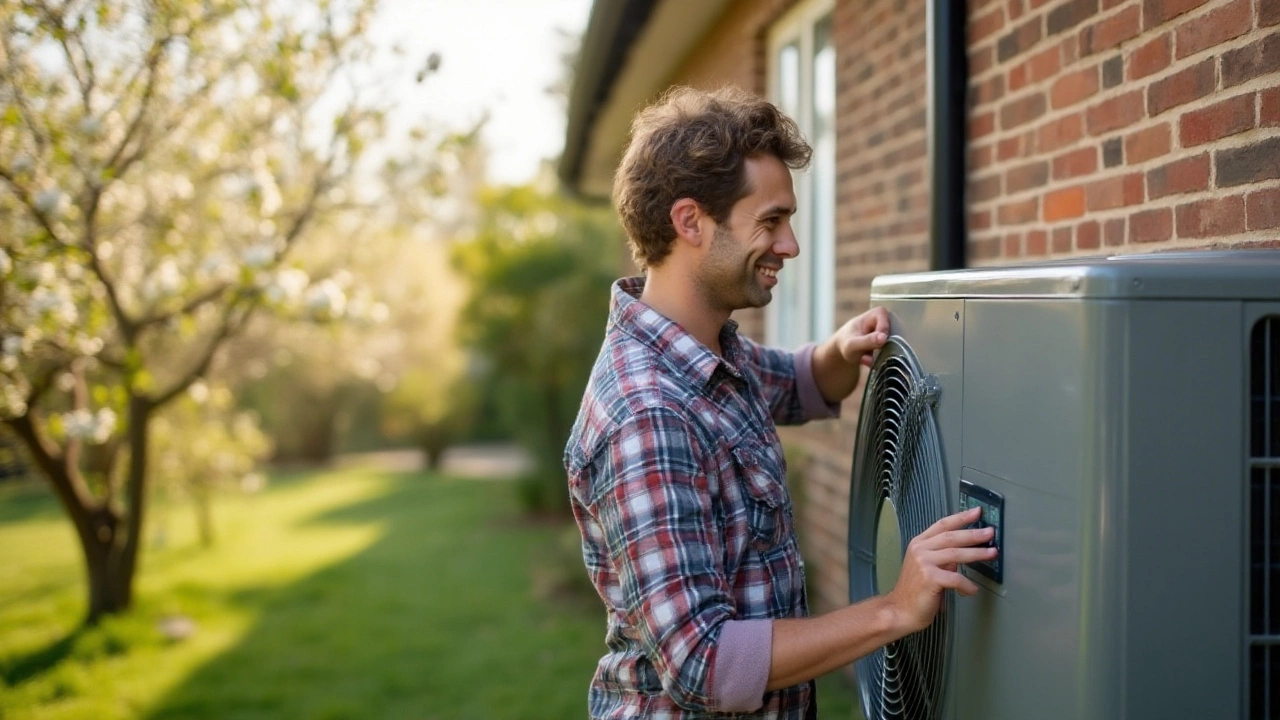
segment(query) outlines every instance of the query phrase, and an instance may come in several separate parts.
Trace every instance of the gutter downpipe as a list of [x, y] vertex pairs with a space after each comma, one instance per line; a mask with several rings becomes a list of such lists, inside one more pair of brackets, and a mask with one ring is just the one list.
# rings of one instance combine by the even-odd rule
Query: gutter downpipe
[[968, 76], [966, 22], [966, 3], [949, 0], [927, 0], [929, 114], [929, 144], [931, 188], [930, 215], [930, 269], [935, 270], [960, 269], [966, 267], [967, 215], [965, 198], [967, 151], [967, 100]]

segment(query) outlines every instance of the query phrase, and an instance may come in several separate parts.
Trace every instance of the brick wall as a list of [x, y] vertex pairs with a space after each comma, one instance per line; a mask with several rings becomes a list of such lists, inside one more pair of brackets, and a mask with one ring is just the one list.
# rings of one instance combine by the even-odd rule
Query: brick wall
[[1276, 244], [1280, 219], [1280, 0], [977, 0], [970, 3], [970, 264], [987, 264], [1041, 256]]

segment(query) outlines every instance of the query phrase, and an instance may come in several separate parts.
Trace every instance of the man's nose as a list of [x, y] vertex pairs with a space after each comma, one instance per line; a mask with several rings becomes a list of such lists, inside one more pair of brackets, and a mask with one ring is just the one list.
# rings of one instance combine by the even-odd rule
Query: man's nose
[[772, 250], [776, 255], [785, 258], [793, 258], [799, 255], [799, 247], [797, 239], [794, 232], [789, 224], [785, 226], [773, 245]]

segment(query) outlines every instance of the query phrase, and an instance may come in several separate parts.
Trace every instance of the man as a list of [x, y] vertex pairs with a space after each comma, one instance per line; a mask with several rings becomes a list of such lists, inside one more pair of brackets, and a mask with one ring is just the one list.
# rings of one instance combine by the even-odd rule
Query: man
[[929, 624], [947, 588], [971, 595], [977, 586], [957, 572], [957, 564], [992, 558], [995, 550], [972, 547], [990, 540], [991, 530], [966, 530], [976, 513], [946, 517], [909, 544], [898, 584], [887, 594], [810, 619], [776, 425], [834, 416], [890, 330], [887, 312], [878, 308], [851, 320], [824, 342], [792, 353], [763, 347], [737, 334], [732, 311], [767, 305], [785, 262], [800, 252], [788, 220], [797, 208], [790, 170], [806, 167], [811, 153], [794, 123], [769, 103], [731, 88], [710, 94], [679, 88], [635, 117], [631, 141], [615, 177], [615, 203], [642, 277], [616, 283], [606, 337], [564, 457], [588, 572], [608, 611], [607, 648], [590, 686], [591, 718], [694, 718], [739, 711], [761, 718], [813, 718], [811, 680]]

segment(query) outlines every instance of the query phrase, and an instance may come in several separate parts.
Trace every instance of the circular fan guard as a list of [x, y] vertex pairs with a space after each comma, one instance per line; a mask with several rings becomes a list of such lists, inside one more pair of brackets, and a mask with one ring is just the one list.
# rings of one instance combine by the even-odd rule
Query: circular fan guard
[[[913, 353], [901, 338], [894, 335], [884, 346], [871, 370], [861, 408], [855, 450], [849, 514], [849, 574], [851, 601], [857, 602], [891, 590], [877, 586], [877, 543], [883, 507], [896, 511], [898, 540], [890, 535], [888, 541], [899, 544], [896, 557], [881, 557], [883, 562], [900, 563], [908, 542], [946, 514], [945, 475], [938, 432], [932, 410], [940, 391], [933, 377], [923, 375]], [[941, 716], [950, 633], [950, 595], [930, 627], [898, 640], [856, 662], [856, 671], [863, 708], [867, 720], [932, 720]], [[881, 554], [887, 538], [880, 536]]]

